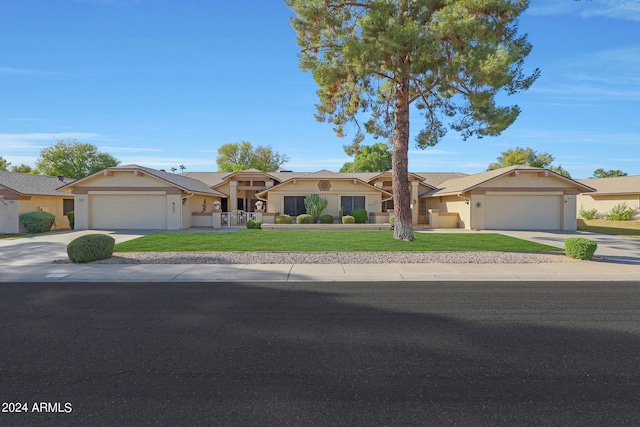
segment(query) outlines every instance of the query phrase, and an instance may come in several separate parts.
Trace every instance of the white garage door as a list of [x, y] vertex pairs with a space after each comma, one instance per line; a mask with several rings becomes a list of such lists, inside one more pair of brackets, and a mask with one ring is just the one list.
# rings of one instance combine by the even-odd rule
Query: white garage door
[[90, 211], [90, 229], [167, 229], [166, 210], [166, 195], [92, 195], [90, 198], [91, 202]]
[[537, 195], [492, 195], [485, 198], [486, 207], [485, 228], [490, 229], [517, 230], [556, 230], [562, 228], [563, 206], [563, 196]]

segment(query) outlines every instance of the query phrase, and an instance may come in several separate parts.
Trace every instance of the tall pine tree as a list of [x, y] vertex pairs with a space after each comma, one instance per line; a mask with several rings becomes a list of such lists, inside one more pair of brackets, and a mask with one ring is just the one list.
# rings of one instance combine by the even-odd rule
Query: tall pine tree
[[513, 123], [520, 111], [517, 106], [502, 107], [495, 104], [495, 96], [502, 91], [512, 94], [528, 88], [539, 75], [538, 69], [528, 76], [523, 72], [524, 60], [532, 48], [525, 35], [518, 35], [517, 20], [529, 4], [527, 0], [285, 0], [295, 14], [292, 24], [297, 33], [301, 69], [311, 72], [319, 87], [318, 120], [332, 122], [339, 137], [344, 135], [344, 125], [349, 122], [355, 123], [357, 129], [352, 146], [356, 147], [364, 140], [363, 130], [377, 137], [389, 138], [393, 143], [392, 181], [395, 215], [395, 238], [409, 241], [414, 240], [408, 174], [408, 149], [410, 134], [410, 106], [414, 104], [426, 120], [415, 138], [417, 147], [423, 148], [435, 145], [445, 134], [448, 127], [460, 132], [463, 138], [497, 135]]

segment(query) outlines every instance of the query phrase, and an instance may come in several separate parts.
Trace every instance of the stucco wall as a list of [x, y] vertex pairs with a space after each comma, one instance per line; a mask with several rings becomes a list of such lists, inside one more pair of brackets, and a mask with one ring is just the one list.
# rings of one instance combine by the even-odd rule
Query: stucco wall
[[[433, 197], [427, 199], [427, 209], [436, 209], [443, 213], [458, 213], [458, 228], [470, 228], [471, 221], [470, 214], [470, 205], [467, 205], [464, 200], [456, 196], [444, 196], [442, 197]], [[448, 218], [446, 223], [449, 227], [452, 225], [450, 217]]]
[[[66, 197], [50, 196], [31, 196], [29, 200], [19, 200], [19, 212], [20, 214], [32, 212], [43, 211], [49, 212], [55, 216], [55, 222], [52, 229], [69, 229], [70, 227], [68, 219], [64, 214], [63, 207], [63, 199]], [[24, 227], [20, 224], [21, 231], [24, 232]], [[66, 199], [71, 199], [73, 198], [70, 194]]]
[[338, 216], [341, 206], [341, 196], [365, 196], [365, 207], [368, 213], [374, 213], [381, 212], [382, 206], [382, 193], [375, 189], [358, 182], [354, 184], [353, 180], [339, 181], [331, 181], [331, 188], [327, 191], [320, 191], [318, 187], [318, 181], [304, 181], [298, 180], [295, 184], [291, 183], [286, 184], [267, 193], [267, 212], [273, 213], [278, 212], [282, 213], [284, 209], [284, 196], [304, 196], [312, 194], [317, 194], [321, 197], [327, 199], [328, 204], [323, 214]]
[[622, 203], [626, 203], [631, 209], [640, 209], [640, 194], [630, 195], [602, 196], [583, 194], [579, 194], [577, 198], [577, 212], [576, 217], [580, 218], [579, 211], [581, 206], [586, 210], [596, 209], [601, 216], [610, 211], [615, 206]]

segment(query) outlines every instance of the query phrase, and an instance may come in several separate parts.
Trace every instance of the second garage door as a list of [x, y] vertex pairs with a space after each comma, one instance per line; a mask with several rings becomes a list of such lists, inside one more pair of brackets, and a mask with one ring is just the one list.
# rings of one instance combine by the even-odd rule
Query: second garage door
[[166, 195], [91, 195], [90, 216], [91, 220], [90, 225], [91, 229], [167, 229], [166, 210]]
[[485, 202], [486, 206], [485, 229], [518, 230], [557, 230], [562, 228], [563, 206], [563, 196], [555, 195], [492, 195], [486, 197]]

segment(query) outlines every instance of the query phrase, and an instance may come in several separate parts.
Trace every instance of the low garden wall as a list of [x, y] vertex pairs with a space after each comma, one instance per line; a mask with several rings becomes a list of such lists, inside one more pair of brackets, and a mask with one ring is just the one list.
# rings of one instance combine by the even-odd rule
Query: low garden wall
[[391, 230], [391, 226], [389, 223], [385, 224], [267, 224], [263, 223], [261, 228], [264, 230]]

